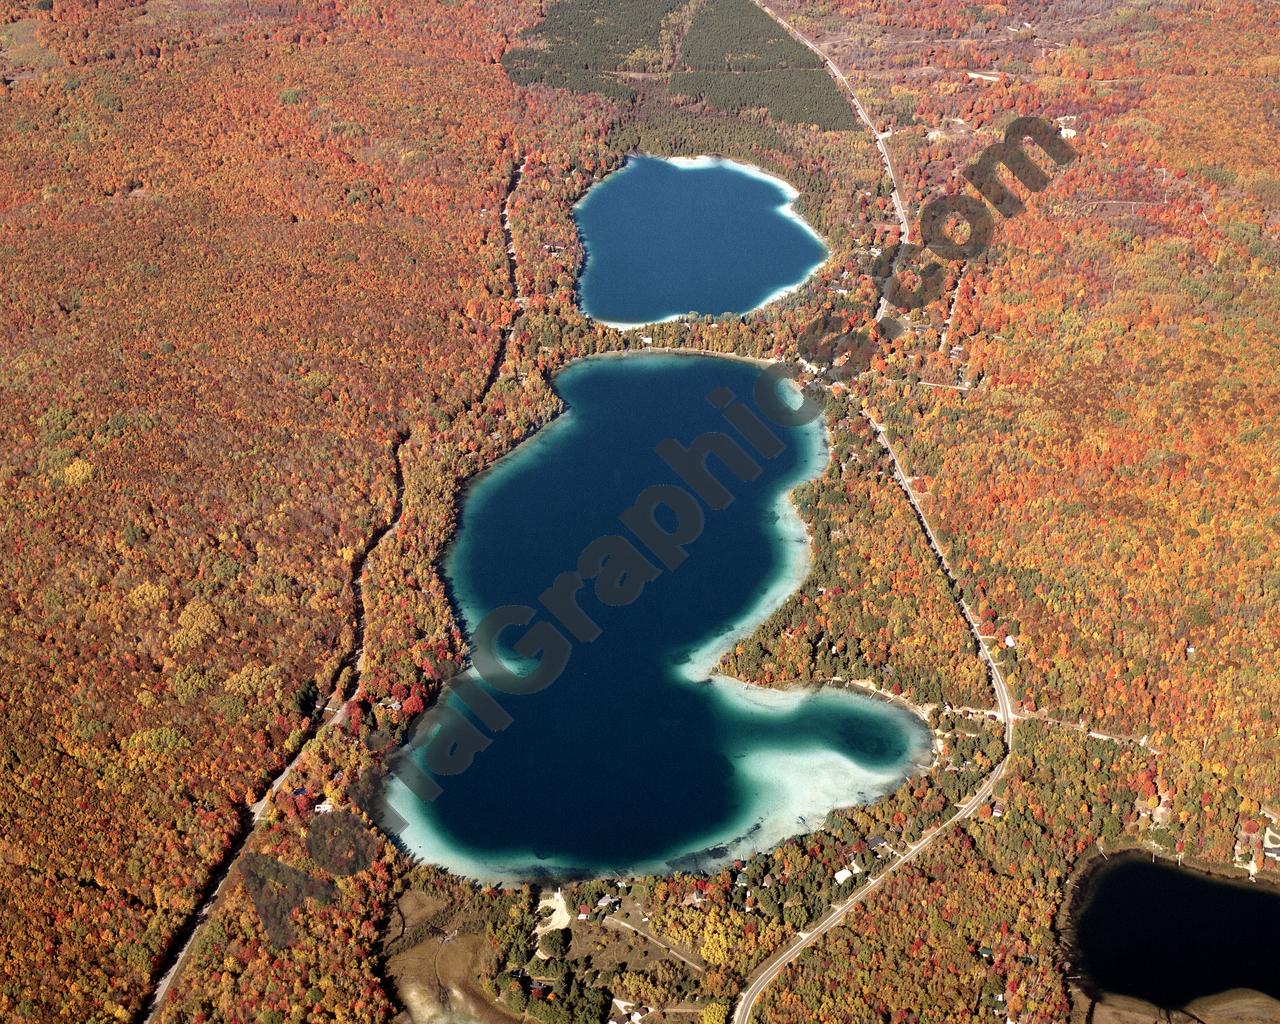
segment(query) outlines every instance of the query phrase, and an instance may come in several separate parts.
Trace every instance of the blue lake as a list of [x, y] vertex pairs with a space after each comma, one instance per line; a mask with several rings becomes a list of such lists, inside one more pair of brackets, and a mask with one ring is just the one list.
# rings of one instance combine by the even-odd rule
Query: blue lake
[[[432, 712], [399, 758], [386, 797], [405, 847], [424, 859], [485, 880], [549, 878], [706, 868], [819, 826], [830, 809], [868, 801], [896, 786], [928, 747], [928, 732], [917, 719], [886, 703], [842, 690], [777, 693], [710, 676], [721, 652], [779, 605], [807, 572], [808, 541], [787, 497], [791, 487], [819, 473], [828, 456], [821, 423], [785, 428], [768, 423], [779, 450], [751, 446], [707, 396], [720, 388], [737, 397], [727, 409], [752, 410], [758, 366], [709, 356], [641, 355], [580, 361], [556, 378], [569, 411], [474, 482], [464, 499], [459, 532], [445, 569], [469, 631], [500, 605], [525, 605], [537, 612], [533, 621], [500, 634], [511, 645], [541, 623], [554, 627], [570, 651], [563, 671], [535, 694], [505, 693], [474, 678], [442, 702], [487, 743], [461, 772], [430, 770], [443, 745]], [[579, 568], [587, 544], [610, 535], [627, 538], [648, 563], [626, 578], [640, 583], [633, 601], [621, 602], [588, 582], [576, 596], [578, 609], [600, 630], [593, 640], [573, 635], [587, 629], [568, 612], [555, 616], [538, 600], [562, 572]], [[653, 484], [679, 488], [694, 505], [656, 511], [647, 522], [665, 533], [679, 533], [701, 508], [703, 528], [683, 545], [686, 559], [672, 568], [618, 519]], [[687, 448], [708, 431], [732, 436], [761, 472], [746, 482], [713, 456], [707, 466], [724, 487], [728, 503], [688, 466], [681, 477], [654, 449], [668, 438]], [[509, 668], [524, 673], [551, 658], [532, 649], [522, 658], [505, 645], [498, 650]], [[505, 729], [485, 726], [492, 713], [464, 688], [475, 685], [511, 718]], [[404, 785], [410, 775], [440, 790], [428, 801]]]
[[661, 321], [692, 312], [702, 314], [747, 313], [802, 283], [827, 259], [827, 247], [790, 206], [797, 193], [784, 182], [746, 165], [712, 158], [674, 159], [636, 156], [589, 191], [573, 211], [588, 254], [578, 285], [582, 310], [593, 319], [622, 327]]

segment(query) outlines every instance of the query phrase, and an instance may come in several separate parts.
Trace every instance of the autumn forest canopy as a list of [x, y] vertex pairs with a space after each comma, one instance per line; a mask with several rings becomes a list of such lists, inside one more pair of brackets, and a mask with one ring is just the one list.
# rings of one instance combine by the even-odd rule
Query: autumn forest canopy
[[[1117, 2], [804, 0], [415, 0], [0, 0], [0, 759], [0, 1017], [6, 1021], [383, 1022], [404, 1011], [416, 961], [438, 941], [477, 999], [547, 1024], [607, 1020], [617, 998], [719, 1024], [771, 956], [878, 876], [884, 880], [764, 986], [752, 1019], [774, 1023], [1083, 1020], [1088, 1007], [1060, 941], [1074, 874], [1100, 850], [1128, 849], [1272, 882], [1280, 865], [1280, 420], [1280, 46], [1270, 0]], [[646, 345], [793, 361], [821, 399], [833, 458], [793, 499], [811, 534], [811, 574], [774, 614], [725, 654], [721, 671], [762, 687], [847, 685], [914, 708], [934, 733], [933, 761], [879, 802], [837, 811], [812, 831], [717, 871], [564, 885], [569, 924], [547, 931], [540, 886], [481, 886], [409, 859], [368, 815], [370, 780], [470, 655], [442, 570], [464, 484], [562, 411], [551, 377], [576, 357]], [[661, 156], [725, 155], [786, 179], [831, 256], [800, 290], [751, 314], [673, 320], [627, 336], [583, 316], [574, 289], [584, 253], [571, 211], [584, 192], [637, 150]], [[894, 313], [906, 329], [882, 331], [877, 319], [892, 273], [916, 280], [921, 209], [940, 195], [977, 195], [961, 173], [1026, 116], [1045, 118], [1078, 155], [1051, 173], [1015, 216], [993, 214], [993, 243], [971, 259], [940, 259], [938, 298]], [[367, 825], [368, 852], [350, 872], [308, 839], [335, 812]], [[290, 928], [282, 945], [263, 924], [263, 864]]]

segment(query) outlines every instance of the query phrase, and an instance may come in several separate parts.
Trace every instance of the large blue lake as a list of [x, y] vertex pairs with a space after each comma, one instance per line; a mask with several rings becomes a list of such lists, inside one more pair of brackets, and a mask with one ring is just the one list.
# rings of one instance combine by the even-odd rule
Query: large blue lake
[[[387, 794], [405, 846], [424, 859], [487, 880], [637, 873], [716, 864], [818, 826], [831, 808], [869, 801], [895, 786], [928, 746], [928, 732], [913, 716], [882, 702], [841, 690], [777, 693], [710, 676], [721, 651], [781, 603], [807, 571], [808, 541], [787, 497], [791, 487], [818, 474], [828, 455], [820, 423], [784, 429], [769, 423], [780, 450], [754, 449], [707, 397], [715, 390], [721, 406], [731, 392], [739, 412], [756, 409], [751, 397], [760, 369], [748, 363], [706, 356], [641, 355], [580, 361], [556, 379], [569, 411], [474, 482], [466, 497], [446, 571], [469, 631], [499, 606], [524, 605], [537, 611], [534, 621], [501, 634], [512, 645], [540, 623], [551, 623], [570, 643], [565, 669], [537, 694], [512, 694], [480, 685], [512, 720], [504, 730], [487, 728], [485, 707], [451, 689], [445, 703], [490, 743], [458, 774], [430, 771], [438, 725], [425, 724], [401, 757]], [[627, 578], [640, 581], [639, 596], [627, 604], [587, 583], [577, 596], [578, 608], [600, 631], [588, 642], [572, 635], [584, 626], [553, 616], [538, 600], [561, 573], [587, 569], [582, 553], [593, 540], [612, 535], [628, 538], [649, 562]], [[703, 514], [702, 530], [685, 544], [686, 560], [671, 569], [618, 518], [652, 485], [679, 487]], [[686, 466], [684, 479], [654, 449], [667, 438], [688, 447], [707, 431], [733, 436], [761, 471], [745, 482], [713, 456], [707, 464], [730, 498], [723, 509], [691, 496], [690, 485], [710, 486]], [[652, 514], [649, 526], [675, 534], [694, 519], [688, 507]], [[404, 785], [408, 763], [441, 792], [426, 802]], [[526, 673], [544, 656], [531, 649], [523, 659], [503, 645], [507, 666]]]
[[596, 320], [621, 327], [661, 321], [692, 312], [702, 314], [747, 313], [800, 284], [827, 259], [827, 249], [818, 236], [790, 207], [797, 194], [788, 184], [749, 166], [714, 158], [670, 159], [636, 156], [589, 191], [574, 211], [588, 255], [578, 284], [582, 310]]

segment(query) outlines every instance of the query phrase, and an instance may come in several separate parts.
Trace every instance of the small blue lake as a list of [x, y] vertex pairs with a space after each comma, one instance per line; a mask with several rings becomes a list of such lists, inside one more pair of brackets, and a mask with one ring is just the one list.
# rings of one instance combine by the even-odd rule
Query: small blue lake
[[[542, 622], [568, 639], [568, 662], [550, 684], [532, 695], [505, 693], [468, 675], [462, 690], [450, 687], [443, 704], [471, 724], [487, 743], [462, 772], [432, 772], [433, 711], [402, 754], [386, 794], [405, 847], [423, 859], [484, 880], [552, 878], [707, 868], [820, 826], [830, 809], [869, 801], [893, 788], [928, 749], [928, 730], [900, 708], [843, 690], [773, 692], [710, 676], [721, 652], [776, 608], [803, 578], [808, 564], [808, 538], [787, 497], [793, 486], [818, 474], [828, 457], [821, 423], [785, 428], [768, 423], [779, 444], [768, 457], [734, 429], [708, 395], [726, 388], [740, 408], [756, 410], [752, 394], [761, 369], [745, 362], [705, 356], [638, 355], [580, 361], [556, 379], [569, 411], [474, 482], [465, 496], [459, 530], [445, 569], [470, 634], [495, 607], [520, 604], [536, 611], [531, 623], [505, 630], [498, 656], [522, 673], [546, 653], [521, 658], [509, 647]], [[605, 536], [626, 537], [656, 570], [631, 575], [643, 584], [634, 599], [619, 605], [586, 582], [576, 601], [600, 633], [586, 642], [539, 600], [562, 572], [582, 569], [586, 546]], [[705, 519], [683, 562], [671, 569], [618, 517], [654, 484], [684, 489]], [[708, 464], [731, 498], [726, 508], [711, 507], [655, 450], [667, 438], [687, 447], [709, 431], [733, 437], [761, 470], [745, 482], [713, 456]], [[489, 729], [482, 706], [465, 694], [465, 686], [476, 686], [511, 718], [505, 729]], [[409, 770], [439, 786], [438, 796], [425, 801], [404, 785]], [[649, 520], [668, 533], [679, 530], [681, 516], [665, 508]]]
[[573, 211], [588, 254], [578, 285], [582, 310], [593, 319], [621, 327], [652, 323], [691, 313], [716, 315], [749, 312], [803, 283], [828, 258], [825, 244], [790, 206], [798, 194], [788, 184], [753, 167], [717, 158], [673, 159], [634, 155], [617, 171], [592, 188]]

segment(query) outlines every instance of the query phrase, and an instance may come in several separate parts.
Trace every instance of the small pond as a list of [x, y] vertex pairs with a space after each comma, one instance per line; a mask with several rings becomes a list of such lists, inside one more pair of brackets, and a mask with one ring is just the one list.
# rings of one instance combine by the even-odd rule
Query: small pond
[[1164, 1009], [1182, 1008], [1196, 999], [1233, 989], [1246, 987], [1280, 999], [1280, 891], [1267, 885], [1219, 878], [1134, 854], [1115, 856], [1085, 873], [1072, 915], [1074, 958], [1090, 990], [1139, 998]]

